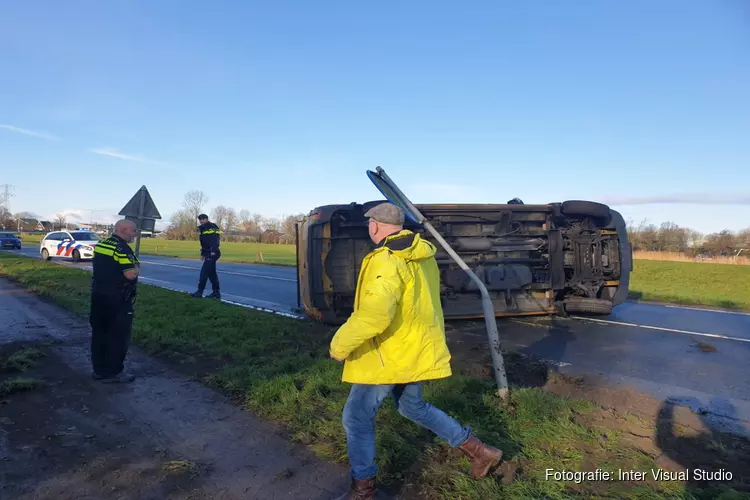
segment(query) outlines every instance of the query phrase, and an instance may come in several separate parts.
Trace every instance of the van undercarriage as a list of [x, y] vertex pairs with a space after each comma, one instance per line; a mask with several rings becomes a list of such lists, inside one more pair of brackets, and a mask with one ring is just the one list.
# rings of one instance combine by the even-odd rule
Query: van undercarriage
[[[486, 285], [497, 316], [514, 316], [563, 313], [610, 314], [612, 307], [626, 300], [632, 257], [622, 216], [605, 205], [583, 200], [543, 205], [525, 205], [518, 203], [498, 205], [416, 205], [421, 212]], [[334, 205], [316, 208], [301, 227], [298, 277], [302, 301], [307, 312], [327, 323], [341, 324], [353, 311], [355, 287], [362, 259], [374, 246], [369, 238], [364, 212], [380, 201], [362, 204]], [[476, 285], [427, 232], [407, 221], [405, 228], [419, 233], [438, 247], [436, 259], [441, 272], [441, 294], [445, 319], [470, 318], [482, 316], [481, 297]]]

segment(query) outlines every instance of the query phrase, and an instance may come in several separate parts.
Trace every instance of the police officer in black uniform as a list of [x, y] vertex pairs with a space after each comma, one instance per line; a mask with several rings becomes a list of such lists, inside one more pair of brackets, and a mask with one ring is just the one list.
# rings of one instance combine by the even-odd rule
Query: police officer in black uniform
[[200, 224], [198, 228], [201, 248], [201, 256], [203, 263], [200, 274], [198, 289], [192, 296], [199, 298], [203, 297], [203, 293], [208, 279], [212, 286], [212, 292], [208, 297], [217, 299], [221, 298], [219, 283], [216, 267], [216, 263], [219, 259], [221, 255], [220, 250], [220, 228], [215, 224], [211, 222], [206, 214], [199, 214], [198, 219]]
[[124, 219], [115, 223], [113, 235], [97, 243], [94, 249], [91, 297], [90, 323], [92, 328], [91, 351], [94, 378], [106, 383], [123, 382], [132, 382], [135, 377], [124, 371], [124, 361], [130, 345], [136, 288], [140, 265], [128, 243], [133, 241], [137, 231], [135, 223]]

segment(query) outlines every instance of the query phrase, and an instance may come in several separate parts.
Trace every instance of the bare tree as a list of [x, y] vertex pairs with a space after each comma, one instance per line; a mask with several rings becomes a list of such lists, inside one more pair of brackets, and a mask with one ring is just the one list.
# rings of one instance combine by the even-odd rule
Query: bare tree
[[750, 251], [750, 227], [741, 231], [737, 235], [737, 239], [736, 243], [738, 247], [746, 251]]
[[67, 223], [66, 215], [62, 213], [59, 213], [55, 215], [55, 219], [54, 223], [58, 229], [62, 229], [66, 227]]
[[238, 223], [241, 227], [252, 221], [251, 215], [248, 209], [242, 209], [239, 211], [238, 218]]
[[207, 195], [202, 190], [191, 190], [184, 196], [183, 203], [183, 209], [188, 215], [192, 217], [193, 221], [196, 221], [198, 216], [203, 210], [208, 201]]
[[292, 238], [292, 242], [296, 232], [296, 227], [297, 221], [303, 217], [300, 213], [296, 215], [291, 215], [284, 218], [281, 227], [281, 231], [284, 235]]
[[729, 255], [737, 245], [737, 239], [733, 233], [729, 230], [725, 229], [717, 233], [709, 234], [706, 238], [705, 247], [707, 249], [715, 254], [725, 255]]
[[269, 217], [264, 219], [262, 225], [264, 231], [271, 231], [280, 233], [282, 224], [278, 218], [273, 217]]
[[246, 209], [242, 209], [239, 213], [238, 217], [237, 226], [240, 231], [247, 232], [254, 232], [257, 228], [250, 212]]
[[686, 252], [688, 245], [688, 230], [679, 226], [672, 222], [663, 222], [660, 227], [657, 235], [658, 249], [659, 251], [682, 252]]
[[699, 232], [688, 228], [687, 233], [687, 242], [688, 246], [692, 249], [694, 254], [698, 250], [702, 244], [704, 239], [703, 235]]
[[212, 218], [214, 223], [221, 228], [224, 228], [225, 226], [227, 216], [228, 208], [222, 205], [219, 205], [213, 209], [212, 214]]
[[4, 206], [0, 206], [0, 226], [5, 230], [11, 228], [15, 228], [16, 223], [12, 215]]
[[238, 224], [239, 218], [235, 210], [231, 208], [227, 208], [225, 221], [223, 231], [227, 236], [227, 237], [231, 237], [231, 233], [232, 233], [238, 229]]

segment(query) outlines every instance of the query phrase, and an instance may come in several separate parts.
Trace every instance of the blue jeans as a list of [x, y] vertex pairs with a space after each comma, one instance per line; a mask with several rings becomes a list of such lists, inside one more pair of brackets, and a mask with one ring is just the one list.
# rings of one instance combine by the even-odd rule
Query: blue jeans
[[394, 399], [396, 407], [400, 414], [414, 422], [432, 431], [452, 447], [457, 447], [466, 441], [471, 435], [471, 429], [463, 426], [444, 412], [424, 401], [421, 394], [421, 385], [416, 383], [393, 385], [370, 385], [354, 384], [344, 408], [342, 419], [347, 438], [348, 455], [352, 477], [357, 480], [372, 478], [378, 473], [375, 463], [376, 446], [374, 420], [381, 405], [389, 393]]

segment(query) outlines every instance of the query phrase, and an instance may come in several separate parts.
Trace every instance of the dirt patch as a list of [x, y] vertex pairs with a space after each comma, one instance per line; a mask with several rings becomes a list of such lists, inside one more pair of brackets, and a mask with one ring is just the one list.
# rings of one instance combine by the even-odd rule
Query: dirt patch
[[[170, 363], [198, 376], [208, 367], [224, 360], [205, 361], [182, 354], [166, 362], [145, 355], [138, 347], [132, 347], [126, 362], [138, 378], [133, 384], [102, 384], [92, 379], [89, 355], [90, 331], [86, 322], [0, 279], [0, 367], [0, 382], [21, 377], [38, 382], [34, 389], [1, 397], [0, 412], [0, 498], [27, 499], [207, 499], [228, 500], [252, 498], [325, 500], [336, 497], [348, 484], [345, 468], [320, 460], [304, 447], [291, 444], [280, 436], [275, 426], [262, 421], [226, 400], [221, 394], [175, 372]], [[33, 348], [39, 355], [29, 355]]]
[[699, 349], [704, 352], [717, 352], [717, 349], [712, 345], [702, 342], [698, 342], [698, 343], [694, 345]]
[[[103, 498], [171, 498], [178, 499], [210, 498], [203, 489], [200, 474], [169, 474], [164, 468], [175, 458], [166, 450], [145, 445], [131, 435], [129, 419], [118, 417], [116, 410], [96, 391], [91, 391], [90, 382], [70, 369], [46, 343], [13, 343], [0, 346], [0, 359], [9, 360], [33, 349], [39, 362], [24, 367], [22, 376], [40, 383], [34, 389], [6, 396], [1, 402], [0, 420], [2, 472], [0, 476], [0, 497], [24, 499]], [[16, 378], [6, 370], [0, 377], [3, 382]]]

